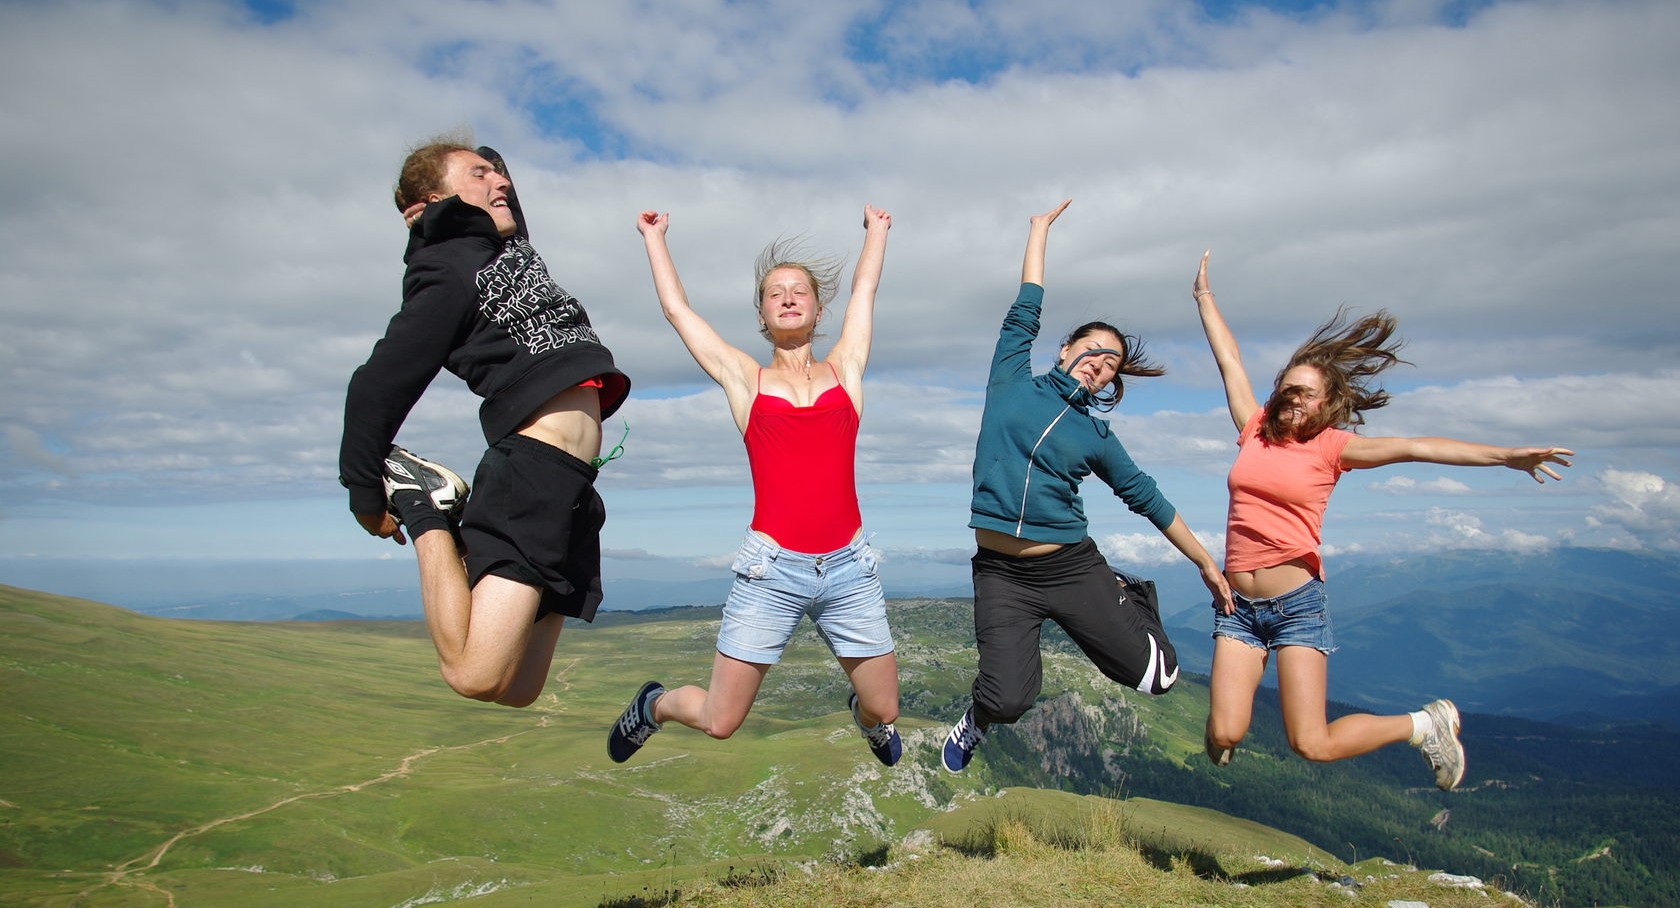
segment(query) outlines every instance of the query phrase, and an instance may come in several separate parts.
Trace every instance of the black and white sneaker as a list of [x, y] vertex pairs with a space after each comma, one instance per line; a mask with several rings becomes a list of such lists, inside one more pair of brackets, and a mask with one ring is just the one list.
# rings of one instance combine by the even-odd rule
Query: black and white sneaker
[[652, 721], [651, 714], [652, 703], [667, 691], [657, 682], [649, 681], [641, 688], [615, 722], [609, 732], [608, 747], [609, 756], [614, 762], [621, 763], [626, 761], [644, 745], [649, 737], [660, 729], [661, 725]]
[[864, 737], [875, 757], [883, 764], [890, 767], [896, 764], [901, 757], [902, 749], [901, 739], [892, 723], [880, 723], [872, 728], [863, 725], [858, 713], [859, 699], [854, 691], [849, 697], [848, 706], [855, 723]]
[[1204, 746], [1205, 752], [1211, 762], [1216, 766], [1223, 767], [1229, 765], [1234, 753], [1234, 748], [1225, 748], [1216, 746], [1209, 738], [1204, 737]]
[[391, 498], [399, 492], [414, 491], [426, 496], [434, 508], [450, 520], [458, 519], [469, 494], [468, 485], [460, 476], [442, 465], [425, 460], [398, 446], [393, 446], [385, 460], [384, 485], [391, 512], [401, 519], [401, 515]]

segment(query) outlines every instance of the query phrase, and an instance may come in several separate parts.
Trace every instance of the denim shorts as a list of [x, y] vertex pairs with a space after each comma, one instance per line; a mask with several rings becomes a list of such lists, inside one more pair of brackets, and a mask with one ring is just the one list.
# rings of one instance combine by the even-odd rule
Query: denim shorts
[[1260, 649], [1272, 650], [1285, 646], [1303, 646], [1316, 649], [1327, 655], [1337, 650], [1326, 607], [1327, 601], [1323, 580], [1313, 579], [1287, 593], [1271, 599], [1249, 599], [1233, 591], [1234, 611], [1228, 617], [1216, 607], [1213, 637], [1227, 637]]
[[882, 587], [876, 572], [876, 555], [863, 536], [839, 550], [818, 556], [783, 549], [756, 533], [749, 531], [732, 567], [736, 579], [723, 609], [716, 648], [726, 656], [757, 664], [776, 664], [804, 614], [811, 616], [822, 639], [836, 657], [865, 658], [894, 652]]

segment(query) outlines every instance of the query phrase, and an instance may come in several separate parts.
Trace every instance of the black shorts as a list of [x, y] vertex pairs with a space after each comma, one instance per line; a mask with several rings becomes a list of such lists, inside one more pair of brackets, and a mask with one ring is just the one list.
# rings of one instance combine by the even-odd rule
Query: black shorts
[[605, 506], [593, 486], [598, 470], [556, 447], [513, 433], [488, 448], [475, 474], [471, 493], [462, 516], [461, 534], [469, 583], [475, 586], [484, 575], [491, 574], [541, 589], [542, 597], [537, 618], [556, 613], [591, 622], [602, 599], [600, 533], [605, 521]]

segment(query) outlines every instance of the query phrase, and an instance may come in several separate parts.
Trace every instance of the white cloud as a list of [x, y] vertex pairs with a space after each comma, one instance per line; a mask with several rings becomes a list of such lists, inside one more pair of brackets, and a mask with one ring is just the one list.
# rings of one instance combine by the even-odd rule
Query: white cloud
[[1606, 469], [1597, 475], [1601, 488], [1613, 500], [1592, 507], [1586, 518], [1587, 525], [1616, 533], [1615, 538], [1634, 548], [1680, 549], [1680, 487], [1659, 476], [1647, 472]]
[[[1135, 534], [1117, 533], [1097, 538], [1098, 547], [1108, 559], [1122, 565], [1156, 566], [1185, 563], [1184, 556], [1159, 534]], [[1196, 537], [1217, 560], [1223, 560], [1224, 533], [1206, 536], [1197, 532]]]
[[1400, 495], [1423, 494], [1465, 494], [1471, 491], [1469, 486], [1459, 481], [1446, 477], [1439, 477], [1429, 480], [1419, 481], [1407, 476], [1392, 476], [1387, 479], [1369, 484], [1367, 488], [1377, 492]]
[[[703, 3], [648, 16], [634, 5], [485, 3], [411, 2], [399, 17], [374, 4], [298, 4], [292, 19], [260, 26], [238, 4], [119, 2], [9, 5], [0, 39], [0, 174], [9, 202], [0, 213], [0, 417], [8, 427], [0, 468], [8, 512], [76, 501], [333, 498], [344, 383], [396, 308], [403, 237], [386, 196], [405, 145], [462, 123], [508, 154], [540, 249], [636, 380], [627, 457], [610, 467], [608, 484], [671, 488], [747, 481], [744, 456], [723, 404], [658, 317], [632, 215], [646, 206], [673, 212], [672, 246], [695, 304], [727, 338], [760, 355], [747, 304], [752, 255], [775, 235], [808, 232], [820, 248], [855, 256], [865, 200], [896, 215], [878, 311], [858, 472], [865, 482], [965, 483], [996, 320], [1013, 296], [1028, 215], [1067, 195], [1076, 199], [1051, 238], [1042, 369], [1057, 331], [1094, 316], [1144, 335], [1170, 366], [1170, 404], [1139, 388], [1113, 420], [1133, 456], [1152, 471], [1181, 470], [1216, 484], [1235, 448], [1187, 292], [1198, 252], [1214, 246], [1213, 282], [1261, 389], [1282, 355], [1340, 303], [1399, 312], [1418, 369], [1395, 372], [1396, 403], [1373, 416], [1372, 431], [1574, 446], [1583, 460], [1672, 474], [1680, 444], [1680, 333], [1665, 316], [1680, 218], [1680, 121], [1668, 114], [1680, 67], [1667, 38], [1680, 29], [1680, 8], [1669, 2], [1493, 3], [1457, 27], [1434, 23], [1427, 3], [1321, 7], [1302, 17], [1251, 9], [1217, 22], [1178, 2], [904, 3], [879, 6]], [[403, 441], [454, 464], [477, 461], [476, 400], [444, 375], [404, 426]], [[1447, 480], [1418, 481], [1408, 492], [1464, 494]], [[1634, 519], [1593, 512], [1605, 529]]]

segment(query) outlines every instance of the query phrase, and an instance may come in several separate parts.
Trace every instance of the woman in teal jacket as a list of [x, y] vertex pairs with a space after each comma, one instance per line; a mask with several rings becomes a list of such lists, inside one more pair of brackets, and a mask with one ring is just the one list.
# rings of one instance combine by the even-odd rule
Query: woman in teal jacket
[[1217, 565], [1150, 478], [1135, 465], [1106, 422], [1090, 411], [1111, 409], [1123, 392], [1122, 377], [1163, 374], [1144, 358], [1140, 342], [1104, 322], [1092, 322], [1074, 329], [1060, 348], [1056, 368], [1035, 377], [1030, 368], [1031, 347], [1039, 332], [1045, 250], [1050, 226], [1070, 203], [1032, 217], [1018, 297], [1005, 317], [992, 363], [975, 460], [971, 521], [978, 549], [973, 559], [975, 633], [980, 662], [971, 705], [948, 734], [941, 756], [944, 767], [955, 774], [966, 767], [990, 724], [1015, 722], [1036, 701], [1041, 685], [1039, 638], [1043, 621], [1054, 619], [1107, 677], [1148, 694], [1163, 694], [1177, 678], [1176, 659], [1144, 583], [1116, 575], [1090, 537], [1078, 486], [1093, 473], [1192, 562], [1217, 600], [1229, 602], [1229, 588]]

